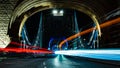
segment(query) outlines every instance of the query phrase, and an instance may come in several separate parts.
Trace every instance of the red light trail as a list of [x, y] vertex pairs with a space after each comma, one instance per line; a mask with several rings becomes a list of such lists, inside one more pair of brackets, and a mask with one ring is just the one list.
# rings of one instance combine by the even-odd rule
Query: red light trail
[[10, 42], [10, 44], [18, 46], [25, 46], [27, 48], [11, 48], [13, 47], [0, 48], [0, 52], [5, 52], [10, 53], [8, 52], [21, 53], [30, 53], [43, 54], [52, 54], [53, 52], [53, 51], [45, 49], [46, 48], [39, 48], [41, 47], [27, 45], [16, 42]]
[[39, 50], [35, 50], [29, 49], [17, 48], [0, 48], [0, 52], [5, 52], [10, 53], [8, 52], [21, 53], [31, 53], [44, 54], [52, 54], [53, 52], [49, 50], [41, 50], [43, 49]]

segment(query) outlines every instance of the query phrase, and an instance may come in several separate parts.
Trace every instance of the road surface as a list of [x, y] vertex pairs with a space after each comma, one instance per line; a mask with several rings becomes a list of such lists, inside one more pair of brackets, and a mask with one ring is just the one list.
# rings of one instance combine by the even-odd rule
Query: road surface
[[90, 61], [83, 59], [82, 58], [78, 60], [79, 59], [64, 56], [62, 55], [58, 55], [58, 56], [50, 58], [49, 57], [47, 58], [48, 57], [42, 58], [44, 57], [40, 58], [13, 58], [5, 59], [0, 61], [0, 68], [120, 68], [119, 66], [112, 65], [108, 64], [99, 63]]

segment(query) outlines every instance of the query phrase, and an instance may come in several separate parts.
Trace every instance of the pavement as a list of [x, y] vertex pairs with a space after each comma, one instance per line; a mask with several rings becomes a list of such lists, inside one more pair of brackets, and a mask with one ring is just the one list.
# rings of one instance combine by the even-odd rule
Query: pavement
[[120, 66], [108, 64], [101, 63], [89, 61], [85, 59], [80, 58], [78, 59], [71, 57], [62, 55], [58, 55], [55, 57], [46, 57], [32, 58], [8, 58], [1, 61], [0, 62], [0, 68], [120, 68]]

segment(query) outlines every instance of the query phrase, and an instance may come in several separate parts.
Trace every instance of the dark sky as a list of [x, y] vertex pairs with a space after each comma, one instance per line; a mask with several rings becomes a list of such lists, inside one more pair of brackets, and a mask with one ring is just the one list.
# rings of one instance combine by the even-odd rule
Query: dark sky
[[[53, 16], [52, 13], [52, 9], [47, 10], [43, 11], [42, 12], [42, 19], [43, 17], [42, 22], [42, 31], [43, 31], [42, 35], [43, 39], [42, 38], [43, 43], [43, 47], [46, 48], [48, 47], [48, 44], [50, 40], [50, 38], [55, 38], [68, 37], [76, 33], [74, 32], [75, 28], [75, 21], [74, 12], [76, 12], [77, 16], [78, 26], [80, 30], [82, 27], [84, 27], [84, 30], [85, 29], [90, 28], [92, 24], [91, 23], [92, 21], [88, 16], [82, 13], [75, 10], [69, 9], [63, 9], [64, 11], [64, 16]], [[35, 14], [28, 19], [25, 25], [26, 25], [28, 37], [29, 37], [30, 42], [33, 42], [37, 34], [39, 22], [40, 20], [40, 16], [41, 12], [39, 12]], [[89, 24], [91, 24], [90, 26], [85, 27], [84, 26], [88, 25]], [[86, 35], [85, 37], [87, 37]]]

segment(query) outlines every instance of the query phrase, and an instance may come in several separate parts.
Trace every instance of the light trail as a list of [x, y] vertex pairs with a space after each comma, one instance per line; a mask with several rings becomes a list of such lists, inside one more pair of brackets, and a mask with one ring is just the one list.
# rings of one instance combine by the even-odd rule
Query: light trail
[[49, 50], [41, 50], [43, 49], [39, 50], [35, 50], [29, 49], [17, 48], [0, 48], [0, 52], [5, 52], [10, 53], [10, 52], [14, 53], [12, 52], [17, 53], [30, 53], [43, 54], [52, 54], [53, 52]]
[[[95, 29], [98, 29], [96, 28], [92, 28], [94, 27], [90, 28], [81, 32], [78, 33], [69, 37], [61, 42], [60, 41], [59, 47], [61, 50], [62, 45], [66, 42], [76, 38], [83, 35], [87, 34], [91, 32]], [[115, 24], [120, 23], [120, 17], [117, 18], [106, 22], [105, 22], [102, 24], [100, 24], [100, 28], [103, 28], [108, 27]]]
[[55, 51], [55, 54], [67, 55], [74, 56], [84, 57], [98, 59], [111, 60], [113, 60], [120, 61], [120, 49], [105, 49], [107, 50], [104, 49], [100, 50], [67, 50]]
[[45, 49], [46, 48], [41, 48], [37, 46], [33, 46], [21, 44], [22, 43], [14, 42], [13, 41], [8, 44], [12, 45], [21, 46], [25, 46], [27, 48], [14, 48], [16, 47], [12, 48], [13, 47], [0, 48], [0, 52], [4, 52], [11, 53], [9, 52], [20, 53], [33, 53], [42, 54], [40, 53], [45, 54], [52, 54], [53, 52], [53, 51]]

